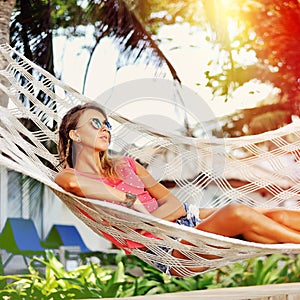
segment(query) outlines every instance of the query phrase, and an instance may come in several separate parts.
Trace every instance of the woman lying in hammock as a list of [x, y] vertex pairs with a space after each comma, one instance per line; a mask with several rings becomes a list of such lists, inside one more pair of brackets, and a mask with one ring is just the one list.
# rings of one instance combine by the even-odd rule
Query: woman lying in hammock
[[[248, 241], [263, 243], [300, 243], [300, 211], [283, 209], [256, 209], [240, 204], [230, 204], [221, 208], [213, 209], [201, 208], [199, 212], [195, 215], [187, 204], [183, 204], [166, 188], [154, 179], [145, 168], [131, 158], [127, 157], [121, 158], [112, 158], [107, 155], [111, 136], [111, 126], [104, 111], [94, 103], [75, 106], [63, 118], [59, 131], [59, 152], [64, 168], [57, 175], [55, 179], [56, 183], [66, 190], [79, 196], [110, 201], [153, 216], [209, 232], [229, 237], [241, 236]], [[180, 258], [180, 253], [174, 251], [173, 255]]]

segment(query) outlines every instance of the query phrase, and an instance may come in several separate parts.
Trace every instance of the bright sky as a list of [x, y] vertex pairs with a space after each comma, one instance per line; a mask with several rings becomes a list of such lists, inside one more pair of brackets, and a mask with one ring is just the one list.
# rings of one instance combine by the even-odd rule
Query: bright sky
[[[256, 83], [250, 83], [240, 88], [234, 95], [235, 99], [226, 102], [216, 99], [212, 101], [212, 96], [209, 88], [205, 87], [205, 80], [204, 71], [207, 70], [207, 64], [213, 55], [219, 55], [214, 53], [205, 39], [199, 32], [194, 33], [194, 36], [189, 34], [190, 30], [188, 26], [181, 25], [165, 26], [160, 33], [161, 40], [168, 39], [168, 41], [161, 45], [161, 49], [173, 64], [184, 85], [193, 90], [204, 100], [211, 109], [214, 115], [219, 116], [225, 115], [232, 112], [236, 109], [254, 106], [257, 101], [265, 98], [272, 93], [272, 88]], [[116, 72], [116, 62], [118, 54], [108, 39], [104, 39], [96, 50], [89, 70], [86, 87], [85, 95], [93, 99], [97, 98], [101, 94], [112, 87], [131, 80], [152, 77], [156, 75], [154, 68], [141, 66], [132, 66], [124, 67]], [[60, 37], [55, 39], [54, 43], [55, 55], [55, 64], [58, 71], [62, 73], [62, 80], [82, 93], [82, 86], [85, 69], [88, 57], [87, 52], [81, 49], [82, 46], [88, 44], [89, 34], [84, 39], [78, 38], [67, 41]], [[149, 109], [158, 112], [157, 107], [150, 105]], [[163, 113], [164, 108], [160, 108], [160, 113]], [[136, 110], [142, 110], [137, 105]], [[128, 111], [133, 111], [131, 107]], [[126, 115], [126, 110], [122, 112]], [[169, 38], [173, 39], [171, 42]], [[171, 77], [166, 76], [167, 79]]]

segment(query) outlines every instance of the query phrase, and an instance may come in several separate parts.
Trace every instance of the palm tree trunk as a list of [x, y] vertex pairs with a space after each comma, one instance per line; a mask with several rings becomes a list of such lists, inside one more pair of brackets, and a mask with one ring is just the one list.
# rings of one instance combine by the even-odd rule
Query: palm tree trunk
[[[16, 3], [16, 0], [0, 0], [0, 44], [5, 43], [9, 43], [10, 31], [10, 27], [9, 27], [11, 15]], [[3, 106], [7, 106], [8, 102], [8, 97], [4, 92], [0, 91], [0, 105]], [[0, 54], [0, 70], [5, 68], [7, 64], [7, 63]], [[8, 84], [4, 78], [0, 76], [0, 83], [4, 85]]]

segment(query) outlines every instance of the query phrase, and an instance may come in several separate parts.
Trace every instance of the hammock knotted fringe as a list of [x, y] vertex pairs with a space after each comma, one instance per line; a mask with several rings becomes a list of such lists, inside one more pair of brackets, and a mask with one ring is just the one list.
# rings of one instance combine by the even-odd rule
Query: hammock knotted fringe
[[[159, 263], [172, 267], [181, 276], [191, 276], [238, 261], [257, 256], [275, 253], [300, 253], [300, 244], [259, 244], [212, 234], [158, 219], [108, 202], [79, 198], [65, 191], [55, 184], [53, 179], [58, 169], [59, 161], [57, 153], [48, 149], [57, 144], [57, 136], [53, 129], [67, 110], [76, 105], [90, 100], [39, 67], [7, 45], [0, 45], [0, 53], [8, 62], [7, 68], [0, 70], [0, 75], [6, 78], [10, 84], [6, 86], [0, 84], [0, 88], [9, 96], [11, 102], [8, 108], [0, 107], [0, 164], [31, 177], [47, 185], [67, 206], [73, 213], [99, 235], [111, 238], [129, 252], [150, 264]], [[110, 117], [115, 122], [112, 143], [121, 149], [120, 154], [132, 156], [147, 164], [162, 164], [156, 157], [165, 158], [164, 176], [176, 182], [178, 189], [176, 195], [184, 202], [190, 202], [199, 207], [207, 207], [222, 206], [232, 201], [264, 207], [277, 207], [292, 203], [295, 209], [299, 209], [299, 161], [300, 123], [296, 122], [274, 131], [255, 136], [230, 139], [196, 139], [162, 134], [144, 126], [130, 122], [114, 112], [110, 112]], [[163, 251], [161, 246], [180, 250], [186, 258], [174, 258], [171, 254]], [[133, 133], [141, 137], [137, 146], [127, 144], [126, 135]], [[243, 186], [233, 188], [230, 183], [231, 178], [240, 179], [246, 182]], [[147, 252], [137, 247], [131, 249], [129, 241], [142, 244], [152, 252]], [[263, 189], [269, 196], [260, 201], [253, 195]], [[206, 259], [198, 254], [210, 254], [218, 256], [218, 259]], [[189, 179], [177, 170], [190, 169]], [[182, 237], [193, 245], [184, 245], [177, 240]], [[153, 238], [142, 234], [141, 230], [151, 233], [158, 238]], [[25, 126], [30, 120], [33, 130], [29, 131]], [[213, 185], [214, 191], [210, 198], [207, 192]], [[43, 102], [39, 100], [40, 91], [44, 93]], [[273, 151], [268, 150], [267, 144], [275, 146]], [[292, 156], [293, 162], [284, 159]]]

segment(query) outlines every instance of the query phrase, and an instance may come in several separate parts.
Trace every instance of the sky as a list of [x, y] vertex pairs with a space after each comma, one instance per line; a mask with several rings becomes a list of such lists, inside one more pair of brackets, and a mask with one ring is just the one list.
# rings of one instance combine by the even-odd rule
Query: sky
[[[194, 91], [210, 108], [214, 116], [222, 116], [233, 112], [234, 110], [253, 106], [259, 101], [271, 95], [273, 91], [271, 87], [255, 82], [248, 83], [234, 93], [234, 99], [226, 101], [218, 99], [212, 100], [211, 90], [205, 86], [206, 82], [204, 71], [207, 70], [207, 65], [213, 55], [218, 55], [218, 53], [214, 53], [206, 39], [197, 32], [191, 33], [189, 25], [178, 25], [166, 26], [161, 29], [159, 35], [161, 40], [164, 41], [160, 46], [164, 53], [174, 66], [184, 86]], [[157, 75], [156, 70], [150, 66], [141, 65], [123, 67], [116, 72], [116, 64], [118, 56], [118, 52], [114, 47], [109, 39], [106, 38], [101, 41], [94, 54], [88, 73], [86, 87], [84, 94], [92, 99], [95, 99], [106, 91], [125, 82], [145, 78], [151, 78]], [[82, 46], [90, 41], [92, 31], [83, 38], [77, 38], [66, 40], [62, 37], [56, 37], [54, 41], [54, 46], [55, 64], [56, 68], [62, 75], [62, 80], [80, 92], [82, 92], [82, 87], [86, 64], [88, 59], [88, 55], [86, 50], [82, 50]], [[123, 107], [122, 114], [128, 117], [133, 111], [132, 105], [127, 110]], [[149, 104], [148, 111], [158, 112], [157, 107], [151, 103]], [[135, 103], [136, 108], [134, 113], [138, 114], [141, 110], [145, 111], [145, 105], [143, 108]], [[164, 107], [160, 107], [159, 113], [164, 113]], [[170, 75], [166, 73], [164, 78], [171, 79]], [[166, 108], [166, 114], [170, 115], [170, 113]]]

